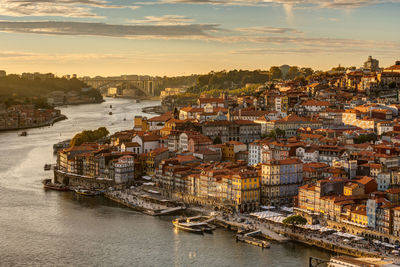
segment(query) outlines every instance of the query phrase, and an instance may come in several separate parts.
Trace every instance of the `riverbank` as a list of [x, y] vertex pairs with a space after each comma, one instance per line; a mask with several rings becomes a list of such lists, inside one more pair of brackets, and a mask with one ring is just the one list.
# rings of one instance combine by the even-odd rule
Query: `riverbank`
[[[387, 251], [382, 255], [383, 251], [376, 251], [376, 247], [370, 246], [368, 250], [368, 244], [364, 243], [347, 243], [342, 241], [346, 239], [336, 236], [326, 236], [313, 231], [300, 228], [294, 228], [288, 225], [274, 223], [263, 220], [258, 220], [246, 214], [225, 216], [215, 215], [213, 211], [198, 207], [189, 207], [185, 210], [192, 212], [198, 213], [209, 216], [213, 218], [212, 223], [219, 226], [236, 233], [240, 230], [253, 231], [260, 231], [263, 237], [269, 240], [280, 243], [291, 242], [295, 242], [312, 247], [316, 247], [331, 252], [357, 257], [379, 257], [383, 255], [388, 256]], [[111, 193], [107, 193], [103, 196], [112, 200], [125, 206], [141, 212], [145, 214], [154, 216], [162, 210], [166, 210], [168, 207], [160, 203], [160, 202], [177, 204], [174, 201], [165, 199], [161, 200], [158, 196], [138, 195], [137, 191], [129, 189], [124, 192], [118, 191]]]
[[12, 131], [29, 129], [38, 128], [42, 127], [51, 126], [55, 123], [60, 121], [68, 119], [67, 116], [63, 115], [60, 115], [48, 121], [42, 123], [29, 126], [14, 127], [8, 128], [0, 128], [0, 132]]
[[79, 101], [69, 102], [57, 105], [54, 105], [54, 107], [61, 107], [70, 106], [81, 105], [96, 104], [100, 104], [106, 101], [104, 100], [106, 99], [98, 99], [100, 100], [90, 101]]
[[[356, 241], [352, 241], [333, 233], [329, 234], [329, 235], [315, 231], [298, 227], [294, 228], [292, 226], [264, 220], [256, 219], [246, 215], [243, 215], [239, 217], [228, 217], [224, 220], [219, 219], [222, 223], [232, 226], [227, 229], [237, 229], [241, 228], [254, 231], [259, 230], [267, 237], [272, 240], [280, 242], [290, 241], [313, 247], [317, 247], [332, 252], [357, 257], [394, 257], [390, 254], [390, 250], [385, 249], [370, 243], [363, 239]], [[245, 219], [246, 223], [241, 223], [237, 222], [238, 218]]]

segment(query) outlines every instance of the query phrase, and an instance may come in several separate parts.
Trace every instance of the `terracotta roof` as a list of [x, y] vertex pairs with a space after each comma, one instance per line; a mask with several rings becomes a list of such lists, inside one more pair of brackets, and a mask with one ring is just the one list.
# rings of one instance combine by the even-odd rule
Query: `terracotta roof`
[[303, 106], [328, 106], [331, 104], [327, 101], [321, 101], [315, 100], [311, 99], [313, 100], [308, 100], [303, 102], [303, 103], [300, 104]]
[[288, 122], [310, 122], [310, 120], [304, 117], [301, 117], [294, 114], [292, 114], [288, 115], [288, 116], [276, 121], [277, 122], [285, 123]]
[[275, 160], [270, 160], [266, 163], [262, 165], [284, 165], [297, 164], [302, 163], [300, 159], [296, 158], [287, 158], [289, 159]]
[[200, 98], [198, 99], [201, 104], [208, 103], [224, 103], [224, 100], [220, 98]]

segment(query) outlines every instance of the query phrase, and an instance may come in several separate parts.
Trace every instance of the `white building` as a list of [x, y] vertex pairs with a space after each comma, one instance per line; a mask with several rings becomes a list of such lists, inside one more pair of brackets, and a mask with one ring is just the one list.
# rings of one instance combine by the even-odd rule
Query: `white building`
[[304, 163], [318, 162], [319, 157], [319, 153], [318, 150], [315, 149], [310, 147], [298, 147], [296, 150], [296, 156]]
[[137, 135], [132, 138], [132, 142], [135, 142], [139, 144], [140, 148], [140, 153], [146, 153], [151, 151], [159, 147], [159, 137], [154, 135], [145, 135], [141, 136]]
[[134, 157], [129, 155], [127, 155], [118, 159], [118, 161], [114, 164], [115, 176], [115, 183], [119, 184], [122, 183], [127, 183], [133, 180], [134, 178]]
[[261, 163], [262, 144], [261, 140], [257, 140], [249, 144], [248, 163], [249, 166], [255, 165], [259, 163]]
[[141, 148], [139, 144], [135, 142], [125, 142], [121, 145], [120, 150], [121, 152], [125, 152], [140, 153], [140, 150]]
[[376, 130], [378, 135], [381, 135], [387, 132], [390, 132], [394, 130], [392, 122], [379, 122], [378, 124], [377, 122]]

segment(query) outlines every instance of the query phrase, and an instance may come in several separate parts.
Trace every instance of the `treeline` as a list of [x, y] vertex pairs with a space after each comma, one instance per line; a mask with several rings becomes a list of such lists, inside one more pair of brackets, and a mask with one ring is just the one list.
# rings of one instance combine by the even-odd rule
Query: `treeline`
[[189, 88], [187, 92], [192, 93], [198, 93], [215, 89], [236, 89], [244, 87], [246, 84], [253, 83], [263, 84], [269, 80], [269, 73], [266, 71], [257, 70], [253, 71], [243, 70], [234, 70], [230, 71], [211, 72], [205, 75], [199, 76], [197, 80], [195, 85]]
[[214, 89], [233, 90], [243, 88], [248, 84], [264, 84], [269, 81], [280, 80], [299, 79], [304, 83], [306, 82], [306, 78], [314, 74], [314, 70], [310, 68], [302, 68], [295, 66], [290, 66], [284, 65], [280, 67], [274, 66], [267, 70], [256, 70], [252, 71], [246, 70], [235, 70], [229, 71], [211, 72], [205, 75], [198, 76], [196, 83], [186, 91], [189, 93], [201, 93], [205, 91], [216, 90]]
[[80, 93], [80, 95], [84, 95], [98, 99], [103, 98], [98, 90], [93, 89], [83, 92], [80, 89], [90, 87], [85, 83], [75, 78], [71, 79], [60, 78], [34, 79], [30, 79], [22, 78], [17, 75], [12, 74], [5, 77], [0, 78], [0, 102], [9, 105], [17, 103], [19, 104], [28, 103], [43, 102], [42, 99], [48, 96], [51, 92], [58, 91], [68, 92], [75, 91]]
[[87, 142], [95, 142], [105, 137], [109, 134], [109, 132], [105, 127], [101, 127], [96, 130], [89, 130], [81, 131], [83, 132], [77, 134], [71, 139], [70, 144], [71, 147], [80, 145]]
[[166, 76], [162, 78], [163, 80], [163, 87], [168, 88], [168, 87], [172, 88], [177, 87], [191, 87], [195, 85], [198, 79], [201, 75], [197, 75], [193, 74], [194, 75], [186, 76], [166, 77]]

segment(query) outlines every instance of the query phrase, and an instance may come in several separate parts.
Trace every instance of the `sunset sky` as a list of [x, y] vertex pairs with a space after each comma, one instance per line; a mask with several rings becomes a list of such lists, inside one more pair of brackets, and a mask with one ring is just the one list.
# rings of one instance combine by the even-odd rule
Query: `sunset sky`
[[381, 66], [389, 66], [400, 59], [400, 0], [207, 0], [155, 0], [149, 1], [117, 0], [0, 0], [0, 68], [10, 73], [35, 72], [52, 72], [57, 74], [100, 75], [140, 74], [159, 75], [185, 75], [227, 69], [267, 69], [271, 66], [285, 64], [311, 67], [315, 69], [327, 70], [339, 64], [344, 66], [361, 65], [369, 55], [380, 60]]

